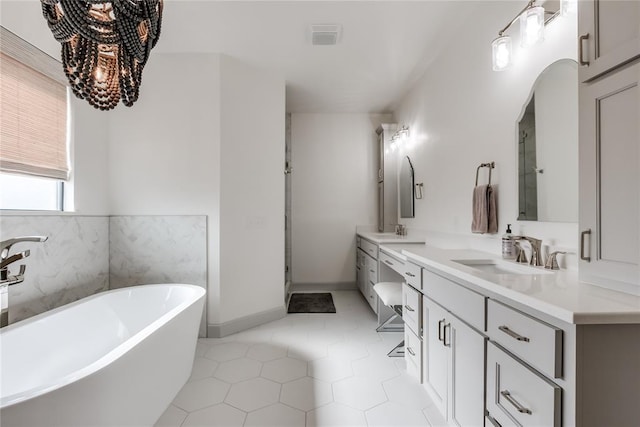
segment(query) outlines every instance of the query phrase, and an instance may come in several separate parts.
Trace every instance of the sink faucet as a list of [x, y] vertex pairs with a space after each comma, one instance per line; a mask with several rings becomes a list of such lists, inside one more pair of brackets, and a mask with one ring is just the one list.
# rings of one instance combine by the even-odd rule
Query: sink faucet
[[543, 266], [541, 250], [542, 244], [542, 240], [527, 236], [521, 236], [517, 239], [528, 241], [531, 247], [531, 259], [529, 264], [533, 266]]
[[18, 274], [14, 275], [10, 275], [8, 268], [13, 263], [26, 258], [30, 255], [30, 250], [26, 250], [22, 252], [16, 253], [10, 256], [10, 249], [14, 244], [24, 242], [43, 242], [47, 240], [47, 236], [26, 236], [6, 240], [0, 242], [0, 327], [8, 326], [8, 305], [7, 300], [8, 290], [8, 286], [14, 285], [23, 282], [26, 269], [26, 265], [20, 265]]
[[407, 231], [405, 226], [401, 224], [395, 224], [395, 234], [401, 236], [403, 236], [407, 234]]

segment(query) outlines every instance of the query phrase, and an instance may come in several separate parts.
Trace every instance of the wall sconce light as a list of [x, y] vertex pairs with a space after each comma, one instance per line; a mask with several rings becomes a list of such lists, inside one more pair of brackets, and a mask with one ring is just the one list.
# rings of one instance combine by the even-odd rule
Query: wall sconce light
[[562, 16], [566, 16], [568, 15], [577, 13], [577, 0], [561, 0], [560, 5], [560, 15]]
[[[560, 12], [560, 10], [554, 12], [545, 10], [542, 6], [537, 6], [534, 0], [530, 0], [522, 11], [515, 16], [503, 29], [498, 32], [498, 37], [492, 41], [492, 65], [494, 71], [501, 71], [509, 68], [512, 62], [512, 45], [510, 36], [504, 34], [515, 22], [519, 20], [520, 30], [520, 43], [522, 47], [529, 47], [541, 42], [544, 40], [544, 27], [556, 17]], [[561, 0], [568, 3], [565, 5], [568, 14], [571, 9], [571, 5], [567, 2], [572, 2], [575, 4], [576, 0]], [[546, 14], [550, 17], [545, 19]]]
[[409, 136], [409, 128], [405, 125], [404, 125], [399, 129], [392, 135], [391, 140], [390, 148], [394, 151], [399, 148], [400, 144], [407, 141]]
[[160, 34], [163, 0], [71, 0], [41, 0], [43, 14], [55, 39], [62, 44], [62, 56], [63, 68], [73, 92], [78, 98], [87, 100], [92, 106], [101, 110], [112, 110], [121, 100], [127, 106], [131, 106], [138, 98], [142, 72], [151, 50], [156, 44]]

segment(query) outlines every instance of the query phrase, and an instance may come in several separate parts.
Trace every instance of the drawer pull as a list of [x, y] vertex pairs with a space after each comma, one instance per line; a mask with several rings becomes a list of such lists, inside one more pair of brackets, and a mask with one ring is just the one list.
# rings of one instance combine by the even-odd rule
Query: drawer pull
[[393, 263], [387, 260], [384, 260], [385, 263], [391, 266], [394, 265]]
[[438, 340], [443, 342], [442, 331], [442, 325], [444, 324], [445, 320], [446, 319], [441, 319], [443, 320], [438, 321]]
[[591, 229], [588, 229], [581, 232], [580, 243], [580, 259], [585, 261], [590, 262], [591, 259], [590, 256], [585, 256], [585, 238], [586, 236], [591, 234]]
[[416, 355], [412, 348], [410, 347], [408, 347], [406, 348], [409, 353], [413, 356], [415, 356]]
[[405, 304], [404, 306], [406, 310], [410, 312], [414, 312], [415, 310], [411, 307], [410, 306]]
[[415, 275], [409, 272], [405, 272], [406, 275], [410, 277], [416, 277]]
[[532, 414], [532, 412], [528, 409], [524, 407], [511, 396], [509, 391], [505, 390], [500, 392], [501, 395], [518, 410], [518, 412], [526, 414]]
[[500, 330], [515, 339], [519, 341], [530, 342], [529, 338], [520, 335], [511, 330], [506, 326], [499, 326], [499, 330]]
[[450, 347], [451, 345], [451, 332], [449, 332], [449, 339], [450, 337], [449, 343], [446, 342], [446, 338], [447, 334], [446, 333], [448, 327], [450, 331], [450, 327], [451, 325], [450, 323], [446, 323], [448, 324], [444, 325], [443, 332], [443, 345], [446, 347]]
[[589, 66], [590, 63], [587, 59], [586, 62], [583, 58], [583, 47], [584, 43], [582, 42], [589, 40], [589, 33], [587, 33], [587, 34], [579, 36], [579, 52], [578, 56], [579, 64], [582, 66]]

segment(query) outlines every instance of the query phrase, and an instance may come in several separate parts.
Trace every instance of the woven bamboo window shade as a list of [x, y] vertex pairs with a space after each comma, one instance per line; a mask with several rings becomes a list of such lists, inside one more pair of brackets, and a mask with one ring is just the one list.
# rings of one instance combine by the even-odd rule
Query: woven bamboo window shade
[[67, 89], [60, 63], [1, 26], [0, 61], [0, 171], [67, 180], [69, 175], [69, 167], [67, 143]]

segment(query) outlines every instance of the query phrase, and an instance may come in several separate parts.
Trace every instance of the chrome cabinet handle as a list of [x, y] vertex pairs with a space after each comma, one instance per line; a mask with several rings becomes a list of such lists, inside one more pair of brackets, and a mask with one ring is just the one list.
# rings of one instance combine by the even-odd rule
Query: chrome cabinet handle
[[450, 327], [451, 325], [452, 324], [448, 323], [444, 325], [443, 332], [443, 345], [446, 347], [450, 347], [451, 345], [451, 334], [449, 331], [449, 337], [450, 339], [448, 344], [446, 341], [447, 333], [447, 329], [448, 327], [450, 331]]
[[446, 319], [441, 319], [443, 320], [438, 321], [438, 339], [439, 341], [443, 341], [442, 332], [442, 325], [444, 324], [445, 320]]
[[591, 259], [590, 256], [585, 256], [585, 238], [586, 236], [591, 234], [591, 229], [588, 229], [581, 232], [580, 245], [580, 258], [585, 261], [590, 262]]
[[588, 60], [587, 61], [583, 60], [583, 47], [584, 43], [583, 42], [588, 40], [589, 38], [589, 33], [586, 34], [579, 37], [579, 51], [578, 56], [579, 62], [581, 66], [589, 66], [589, 63], [590, 64]]
[[504, 326], [499, 326], [499, 328], [497, 328], [511, 337], [519, 341], [530, 342], [529, 338], [520, 335], [510, 329], [506, 326], [502, 325]]
[[531, 410], [528, 409], [524, 407], [512, 397], [509, 391], [505, 390], [500, 392], [501, 395], [518, 410], [518, 412], [526, 414], [532, 414]]
[[407, 311], [414, 312], [415, 310], [411, 307], [410, 306], [405, 304], [404, 307], [405, 307]]
[[409, 272], [405, 272], [406, 275], [410, 277], [416, 277], [415, 275]]
[[385, 263], [389, 265], [395, 265], [393, 263], [387, 260], [384, 260]]
[[413, 356], [415, 356], [416, 355], [414, 351], [413, 351], [411, 347], [407, 347], [407, 351]]

